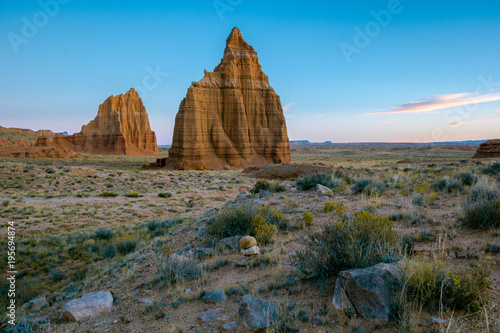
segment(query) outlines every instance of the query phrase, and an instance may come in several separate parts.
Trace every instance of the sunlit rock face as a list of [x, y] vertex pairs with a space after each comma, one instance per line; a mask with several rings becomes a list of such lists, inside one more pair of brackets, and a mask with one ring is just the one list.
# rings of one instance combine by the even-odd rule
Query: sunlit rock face
[[78, 152], [94, 154], [115, 155], [132, 155], [141, 156], [158, 155], [158, 151], [155, 134], [151, 129], [147, 113], [141, 99], [138, 94], [134, 89], [130, 89], [126, 94], [115, 96], [111, 96], [102, 104], [99, 107], [98, 115], [88, 124], [83, 126], [81, 132], [68, 136], [56, 134], [51, 142], [46, 136], [40, 136], [35, 146], [47, 146], [66, 147]]
[[234, 28], [228, 38], [224, 55], [221, 62], [212, 73], [205, 71], [204, 77], [199, 82], [193, 82], [180, 106], [175, 122], [173, 142], [166, 165], [178, 169], [220, 169], [225, 167], [240, 168], [251, 166], [261, 166], [274, 163], [291, 163], [290, 149], [285, 120], [279, 96], [270, 85], [267, 75], [263, 72], [256, 52], [243, 38], [239, 29]]

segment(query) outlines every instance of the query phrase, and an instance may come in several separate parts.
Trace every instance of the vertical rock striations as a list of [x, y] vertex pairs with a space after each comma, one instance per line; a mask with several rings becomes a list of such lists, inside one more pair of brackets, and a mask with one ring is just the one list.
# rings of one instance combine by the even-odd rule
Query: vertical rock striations
[[228, 38], [226, 48], [221, 62], [212, 73], [205, 71], [205, 75], [199, 82], [193, 82], [181, 104], [175, 122], [173, 142], [168, 159], [164, 163], [169, 167], [180, 169], [218, 169], [226, 167], [244, 168], [250, 166], [261, 166], [274, 163], [291, 163], [290, 149], [285, 120], [279, 96], [269, 84], [269, 79], [262, 69], [255, 51], [243, 38], [238, 28], [234, 28]]
[[73, 135], [67, 136], [56, 134], [51, 142], [46, 136], [40, 136], [35, 146], [48, 146], [67, 147], [75, 151], [80, 152], [93, 154], [116, 155], [134, 155], [139, 156], [154, 155], [158, 155], [158, 151], [155, 134], [151, 129], [147, 113], [141, 99], [138, 94], [134, 89], [130, 89], [125, 95], [111, 96], [102, 104], [99, 107], [98, 115], [88, 124], [83, 126], [80, 132]]

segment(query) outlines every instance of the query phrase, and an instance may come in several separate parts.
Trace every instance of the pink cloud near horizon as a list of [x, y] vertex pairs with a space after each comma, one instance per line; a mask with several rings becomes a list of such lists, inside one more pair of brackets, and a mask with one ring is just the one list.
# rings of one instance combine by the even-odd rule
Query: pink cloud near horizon
[[393, 107], [388, 110], [365, 113], [365, 115], [382, 114], [409, 113], [418, 113], [431, 112], [431, 111], [478, 103], [490, 102], [500, 100], [500, 92], [478, 95], [474, 93], [462, 93], [456, 94], [436, 95], [430, 98], [426, 98], [417, 102], [412, 102]]

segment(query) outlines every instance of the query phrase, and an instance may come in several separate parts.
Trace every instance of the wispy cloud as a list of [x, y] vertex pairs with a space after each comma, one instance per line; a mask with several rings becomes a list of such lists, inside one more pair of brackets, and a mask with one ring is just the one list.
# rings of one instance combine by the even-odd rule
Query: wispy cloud
[[399, 121], [396, 119], [392, 119], [394, 120], [389, 120], [385, 122], [381, 123], [380, 124], [380, 125], [384, 125], [393, 124]]
[[460, 106], [494, 101], [500, 100], [500, 92], [479, 95], [472, 93], [449, 94], [443, 95], [437, 95], [430, 98], [426, 98], [420, 101], [408, 103], [393, 107], [388, 110], [382, 111], [377, 111], [364, 114], [367, 115], [379, 114], [410, 113], [420, 113]]
[[458, 126], [465, 124], [467, 122], [458, 122], [454, 123], [447, 125], [451, 127]]
[[297, 104], [295, 103], [290, 103], [286, 104], [283, 108], [283, 111], [286, 113], [288, 113], [293, 105]]
[[323, 117], [325, 115], [323, 114], [320, 114], [313, 116], [314, 119]]

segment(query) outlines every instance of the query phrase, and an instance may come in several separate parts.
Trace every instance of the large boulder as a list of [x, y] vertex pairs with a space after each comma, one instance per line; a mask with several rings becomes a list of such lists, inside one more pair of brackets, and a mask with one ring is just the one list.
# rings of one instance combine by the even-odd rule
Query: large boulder
[[270, 324], [276, 320], [277, 316], [277, 312], [275, 304], [272, 302], [266, 302], [251, 295], [245, 295], [242, 300], [240, 304], [238, 313], [239, 315], [239, 322], [243, 324], [246, 327], [254, 331], [261, 331], [266, 329]]
[[362, 269], [353, 269], [340, 272], [336, 284], [332, 303], [336, 309], [348, 312], [355, 316], [359, 315], [368, 320], [382, 322], [388, 322], [390, 318], [394, 313], [402, 289], [403, 281], [403, 275], [398, 263], [387, 264], [383, 263], [371, 267]]
[[291, 163], [290, 148], [285, 119], [280, 98], [270, 85], [268, 77], [263, 71], [256, 52], [243, 38], [239, 29], [234, 28], [227, 39], [223, 59], [213, 72], [206, 71], [204, 76], [199, 82], [193, 82], [179, 108], [175, 121], [172, 146], [169, 151], [169, 156], [164, 162], [158, 161], [155, 165], [165, 165], [169, 168], [184, 169], [221, 169], [226, 167], [241, 168], [252, 166], [261, 166], [276, 163]]
[[113, 297], [109, 291], [101, 291], [99, 292], [94, 292], [83, 295], [81, 298], [75, 299], [70, 301], [63, 306], [61, 310], [63, 315], [67, 320], [80, 321], [87, 318], [97, 316], [101, 314], [111, 312], [111, 308], [113, 303]]

